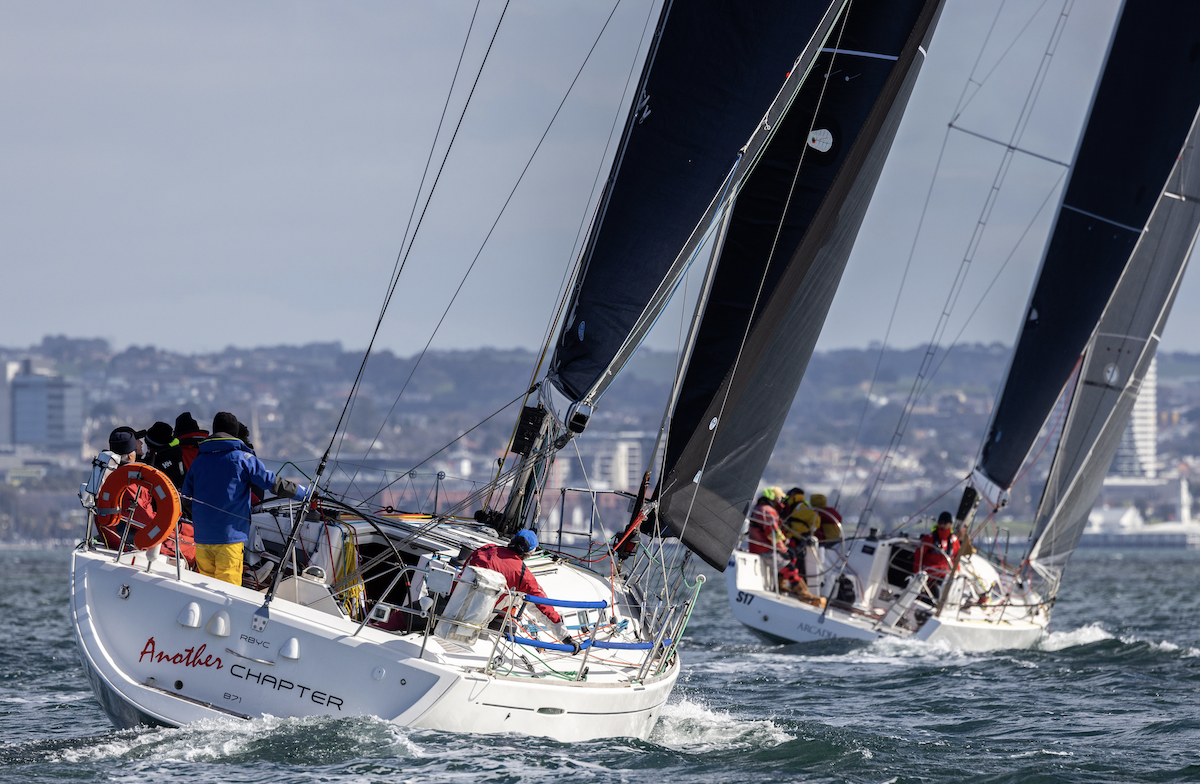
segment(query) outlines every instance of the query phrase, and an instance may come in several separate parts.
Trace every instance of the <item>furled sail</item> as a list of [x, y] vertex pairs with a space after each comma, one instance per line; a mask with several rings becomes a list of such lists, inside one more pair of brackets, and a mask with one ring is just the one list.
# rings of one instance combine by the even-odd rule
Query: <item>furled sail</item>
[[1143, 380], [1154, 356], [1200, 227], [1200, 158], [1196, 149], [1196, 118], [1176, 163], [1156, 203], [1145, 230], [1087, 346], [1082, 367], [1036, 519], [1030, 561], [1042, 577], [1056, 584], [1066, 563], [1079, 542], [1089, 514], [1120, 443]]
[[941, 0], [857, 0], [847, 8], [755, 168], [741, 188], [724, 225], [711, 282], [671, 420], [664, 467], [657, 496], [659, 522], [711, 565], [723, 570], [805, 370], [914, 83], [941, 8]]
[[665, 1], [659, 24], [583, 257], [582, 265], [550, 366], [549, 380], [567, 399], [592, 403], [617, 373], [614, 358], [631, 353], [629, 336], [684, 247], [701, 236], [707, 208], [710, 219], [719, 205], [721, 189], [739, 158], [739, 151], [755, 129], [805, 44], [832, 24], [833, 11], [847, 1], [795, 3], [790, 0], [691, 0], [684, 2]]
[[1026, 310], [1016, 346], [977, 464], [979, 473], [1003, 491], [1011, 486], [1077, 363], [1155, 205], [1154, 195], [1169, 175], [1200, 98], [1200, 5], [1188, 0], [1139, 0], [1123, 5], [1053, 229], [1046, 248], [1037, 282]]

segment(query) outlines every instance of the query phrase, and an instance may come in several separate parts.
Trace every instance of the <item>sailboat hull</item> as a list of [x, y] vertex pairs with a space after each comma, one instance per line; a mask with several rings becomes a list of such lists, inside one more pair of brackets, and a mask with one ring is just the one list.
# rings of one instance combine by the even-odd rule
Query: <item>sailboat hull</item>
[[1003, 618], [1001, 614], [984, 610], [944, 613], [944, 617], [930, 617], [915, 629], [898, 623], [888, 624], [885, 613], [877, 611], [873, 613], [850, 607], [834, 606], [824, 609], [766, 588], [752, 587], [755, 580], [761, 580], [761, 574], [749, 575], [745, 573], [753, 562], [738, 552], [725, 572], [731, 610], [738, 621], [771, 639], [797, 643], [807, 643], [838, 639], [868, 642], [885, 639], [906, 639], [945, 644], [964, 651], [982, 651], [1031, 648], [1045, 635], [1049, 619], [1040, 613], [1035, 621], [1019, 618]]
[[[587, 682], [484, 672], [492, 644], [482, 644], [483, 651], [446, 645], [432, 636], [423, 655], [421, 635], [395, 635], [365, 626], [356, 636], [358, 623], [276, 597], [265, 628], [254, 630], [254, 614], [262, 604], [262, 594], [185, 571], [180, 579], [174, 566], [158, 560], [147, 569], [143, 553], [117, 564], [111, 551], [75, 551], [71, 571], [72, 616], [80, 656], [99, 703], [115, 726], [163, 725], [178, 726], [205, 719], [248, 720], [265, 716], [376, 716], [400, 725], [473, 733], [517, 732], [568, 741], [617, 736], [647, 737], [666, 702], [679, 672], [677, 658], [662, 674], [639, 683]], [[566, 656], [557, 669], [577, 668], [580, 659]]]

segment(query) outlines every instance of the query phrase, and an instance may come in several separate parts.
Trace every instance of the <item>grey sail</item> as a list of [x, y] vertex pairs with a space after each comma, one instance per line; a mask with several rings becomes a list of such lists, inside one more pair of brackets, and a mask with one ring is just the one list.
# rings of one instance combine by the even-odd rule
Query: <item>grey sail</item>
[[1081, 370], [1036, 519], [1030, 562], [1043, 578], [1055, 585], [1080, 539], [1092, 507], [1121, 441], [1142, 381], [1152, 361], [1200, 227], [1200, 155], [1196, 154], [1196, 121], [1127, 266], [1087, 346]]
[[[941, 0], [906, 0], [902, 2], [855, 2], [839, 22], [837, 43], [827, 47], [756, 168], [736, 196], [720, 245], [715, 272], [671, 419], [664, 466], [657, 494], [659, 523], [712, 566], [723, 571], [742, 528], [744, 517], [802, 378], [921, 65], [941, 7]], [[845, 77], [825, 79], [840, 70]]]

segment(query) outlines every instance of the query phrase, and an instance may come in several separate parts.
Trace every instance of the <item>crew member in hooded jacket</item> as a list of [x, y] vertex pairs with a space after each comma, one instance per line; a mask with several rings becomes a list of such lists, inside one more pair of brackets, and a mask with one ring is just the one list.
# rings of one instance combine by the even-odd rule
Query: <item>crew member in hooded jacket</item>
[[252, 486], [284, 498], [304, 496], [306, 488], [272, 473], [242, 441], [231, 434], [238, 433], [238, 420], [229, 412], [220, 412], [214, 418], [212, 436], [202, 442], [184, 481], [181, 494], [191, 498], [192, 516], [196, 546], [196, 565], [200, 573], [239, 585], [242, 581], [244, 547], [249, 540]]

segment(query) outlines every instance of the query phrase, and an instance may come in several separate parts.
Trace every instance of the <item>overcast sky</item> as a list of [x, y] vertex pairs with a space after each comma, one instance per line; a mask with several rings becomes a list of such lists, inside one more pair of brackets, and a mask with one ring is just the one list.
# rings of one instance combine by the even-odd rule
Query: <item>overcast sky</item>
[[[475, 6], [474, 2], [81, 2], [27, 3], [2, 0], [0, 14], [0, 244], [5, 297], [0, 345], [27, 345], [47, 334], [108, 337], [116, 346], [153, 344], [180, 352], [340, 339], [348, 348], [365, 346], [398, 253]], [[613, 3], [512, 0], [410, 256], [378, 342], [404, 355], [422, 349], [476, 254], [478, 261], [434, 341], [438, 348], [537, 346], [604, 171], [653, 10], [648, 0], [621, 0], [602, 36]], [[821, 347], [861, 346], [883, 339], [891, 309], [902, 292], [889, 344], [908, 347], [928, 341], [1000, 162], [1000, 147], [945, 128], [974, 68], [977, 91], [958, 123], [986, 136], [1009, 139], [1062, 5], [1061, 0], [1009, 0], [984, 49], [997, 1], [950, 0], [823, 336]], [[1048, 229], [1062, 167], [1019, 155], [1009, 173], [946, 334], [972, 341], [1013, 341]], [[1055, 160], [1069, 161], [1109, 35], [1117, 0], [1076, 1], [1020, 146]], [[484, 0], [476, 17], [424, 191], [428, 190], [504, 5]], [[1166, 349], [1200, 350], [1200, 316], [1189, 307], [1200, 287], [1195, 275], [1185, 284], [1163, 342]], [[489, 241], [484, 239], [597, 36], [595, 50]], [[675, 346], [679, 312], [665, 316], [651, 345]], [[919, 236], [918, 223], [939, 155], [942, 165]], [[916, 252], [902, 290], [900, 280], [916, 237]]]

